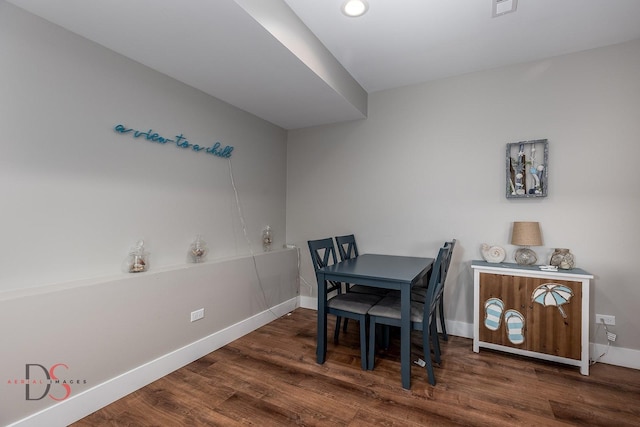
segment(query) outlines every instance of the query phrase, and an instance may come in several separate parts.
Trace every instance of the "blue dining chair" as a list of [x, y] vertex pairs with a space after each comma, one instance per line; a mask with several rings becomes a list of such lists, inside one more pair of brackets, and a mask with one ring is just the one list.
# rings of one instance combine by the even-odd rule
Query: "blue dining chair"
[[[425, 303], [411, 301], [411, 329], [422, 331], [422, 340], [425, 365], [428, 375], [428, 379], [431, 386], [436, 384], [431, 357], [432, 349], [434, 354], [436, 363], [441, 363], [440, 347], [437, 333], [436, 314], [439, 299], [443, 289], [444, 264], [452, 248], [447, 243], [439, 252], [432, 269], [426, 296]], [[380, 324], [390, 326], [401, 327], [401, 300], [397, 296], [389, 295], [377, 303], [369, 310], [370, 330], [368, 363], [369, 369], [373, 369], [375, 364], [376, 340], [376, 325]]]
[[[348, 234], [350, 235], [336, 236], [335, 239], [340, 260], [343, 261], [358, 257], [359, 253], [354, 234]], [[349, 283], [345, 283], [345, 288], [346, 292], [352, 292], [364, 294], [370, 294], [377, 295], [381, 298], [387, 294], [389, 290], [362, 285], [354, 285]], [[343, 326], [343, 331], [346, 332], [348, 325], [348, 318], [345, 318]]]
[[456, 245], [456, 238], [451, 241], [446, 243], [450, 246], [450, 250], [447, 258], [445, 262], [444, 270], [442, 280], [443, 289], [440, 295], [438, 303], [438, 309], [439, 315], [442, 334], [444, 340], [448, 342], [448, 337], [446, 329], [444, 311], [444, 288], [446, 281], [447, 275], [450, 267], [455, 245]]
[[[367, 342], [368, 310], [382, 298], [376, 295], [351, 292], [345, 293], [342, 288], [342, 282], [327, 281], [327, 313], [335, 315], [337, 317], [334, 335], [334, 343], [338, 344], [340, 325], [342, 317], [359, 321], [360, 327], [361, 364], [362, 370], [367, 370]], [[314, 268], [316, 272], [320, 269], [337, 263], [337, 259], [334, 245], [332, 237], [323, 239], [308, 241], [308, 244]], [[317, 298], [324, 298], [321, 294]], [[335, 294], [329, 298], [330, 294]]]
[[[446, 326], [445, 322], [443, 297], [444, 293], [444, 289], [438, 302], [438, 311], [443, 340], [448, 341], [448, 335], [446, 331]], [[446, 260], [444, 260], [444, 271], [442, 281], [444, 287], [451, 262], [453, 253], [457, 240], [455, 239], [449, 242], [444, 242], [450, 246], [450, 251]], [[412, 291], [411, 299], [420, 302], [424, 302], [426, 297], [427, 289], [426, 287], [414, 287]]]
[[[358, 257], [359, 254], [354, 234], [339, 236], [335, 237], [336, 242], [340, 259], [342, 261]], [[382, 296], [386, 296], [389, 291], [385, 289], [362, 285], [355, 285], [346, 283], [346, 292], [352, 292], [377, 295]]]

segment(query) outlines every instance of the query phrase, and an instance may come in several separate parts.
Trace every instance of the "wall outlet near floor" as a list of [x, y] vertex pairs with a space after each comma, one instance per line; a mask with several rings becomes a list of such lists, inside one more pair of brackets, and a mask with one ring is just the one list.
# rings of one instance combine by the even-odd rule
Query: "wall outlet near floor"
[[607, 325], [615, 326], [615, 316], [609, 315], [595, 314], [595, 320], [596, 324], [602, 324], [602, 321], [604, 321], [604, 324]]
[[191, 322], [193, 322], [199, 320], [203, 318], [204, 318], [204, 308], [202, 308], [195, 311], [191, 312], [191, 318], [190, 316]]

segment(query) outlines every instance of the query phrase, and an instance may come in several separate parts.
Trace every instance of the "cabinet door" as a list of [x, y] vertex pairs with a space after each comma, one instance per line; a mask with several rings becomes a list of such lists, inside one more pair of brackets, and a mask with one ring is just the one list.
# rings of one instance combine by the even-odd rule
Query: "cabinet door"
[[[509, 340], [504, 318], [506, 310], [516, 310], [524, 314], [527, 307], [528, 295], [525, 278], [499, 274], [481, 273], [479, 287], [480, 304], [479, 311], [480, 330], [479, 335], [481, 341], [506, 346], [523, 349], [527, 349], [527, 342], [526, 335], [523, 343], [515, 344]], [[525, 334], [528, 326], [525, 319], [523, 334]]]
[[[532, 351], [579, 360], [581, 359], [581, 343], [582, 295], [581, 282], [535, 278], [527, 278], [527, 286], [530, 291], [530, 296], [528, 301], [529, 307], [527, 314], [527, 333], [528, 349]], [[546, 305], [542, 298], [543, 294], [545, 297]], [[539, 295], [534, 302], [534, 295]]]
[[[498, 274], [481, 273], [479, 286], [480, 306], [480, 341], [542, 353], [579, 360], [581, 356], [581, 282], [524, 277]], [[495, 312], [500, 312], [496, 328], [495, 316]]]

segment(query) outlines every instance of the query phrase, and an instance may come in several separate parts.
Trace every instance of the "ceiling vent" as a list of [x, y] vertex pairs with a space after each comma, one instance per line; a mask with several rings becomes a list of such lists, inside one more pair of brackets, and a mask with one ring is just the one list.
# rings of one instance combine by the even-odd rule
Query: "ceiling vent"
[[518, 0], [492, 0], [492, 16], [495, 17], [501, 16], [516, 11], [517, 5]]

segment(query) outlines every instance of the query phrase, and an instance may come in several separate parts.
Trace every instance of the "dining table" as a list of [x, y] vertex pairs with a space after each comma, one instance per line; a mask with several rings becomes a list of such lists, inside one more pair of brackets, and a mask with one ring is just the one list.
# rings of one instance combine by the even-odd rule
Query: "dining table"
[[316, 273], [318, 286], [317, 348], [317, 362], [322, 365], [326, 360], [327, 340], [327, 281], [332, 281], [355, 284], [400, 291], [401, 303], [401, 370], [402, 388], [410, 389], [411, 364], [410, 360], [411, 340], [411, 321], [410, 317], [411, 299], [411, 287], [427, 276], [431, 269], [434, 259], [430, 258], [407, 256], [375, 254], [362, 254], [360, 256], [318, 269]]

